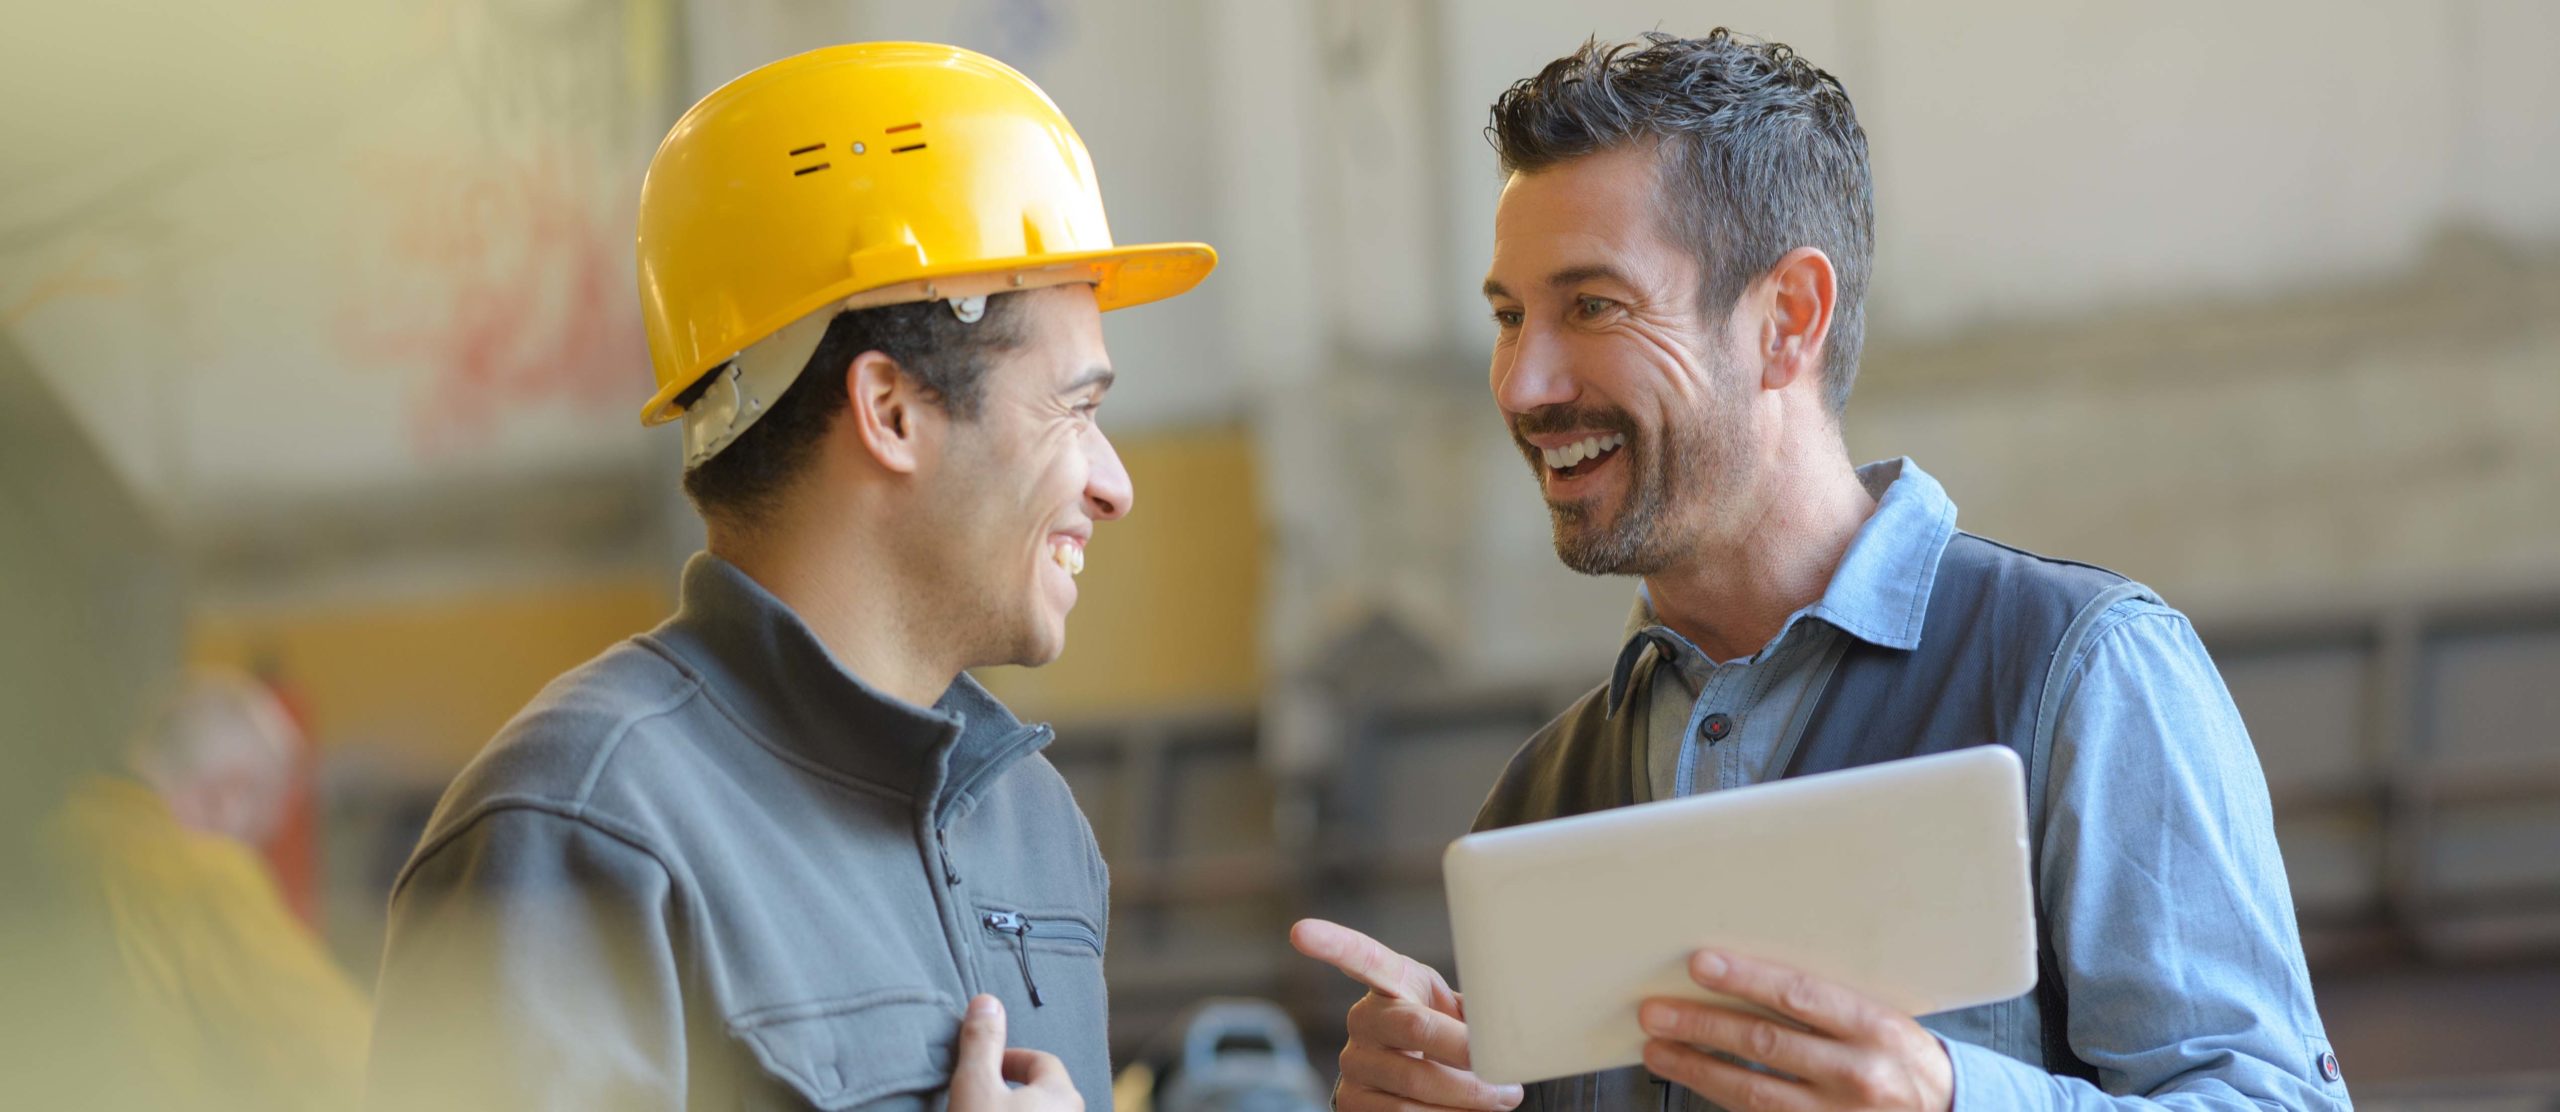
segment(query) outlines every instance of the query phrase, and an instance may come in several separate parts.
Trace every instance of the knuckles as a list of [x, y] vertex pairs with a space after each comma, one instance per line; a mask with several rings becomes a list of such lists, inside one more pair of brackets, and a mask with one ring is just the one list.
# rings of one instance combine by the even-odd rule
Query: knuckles
[[1777, 998], [1781, 1010], [1796, 1017], [1808, 1019], [1822, 1011], [1823, 994], [1819, 986], [1802, 977], [1791, 977], [1781, 985]]
[[1347, 1046], [1338, 1058], [1341, 1077], [1364, 1088], [1392, 1094], [1398, 1086], [1394, 1071], [1398, 1063], [1405, 1061], [1400, 1054], [1380, 1047], [1355, 1043]]
[[1739, 1112], [1778, 1112], [1782, 1107], [1782, 1093], [1776, 1082], [1755, 1075], [1742, 1082], [1742, 1091], [1740, 1095]]
[[1675, 1051], [1663, 1053], [1664, 1063], [1659, 1066], [1648, 1066], [1658, 1076], [1696, 1091], [1703, 1088], [1705, 1081], [1695, 1057]]
[[1764, 1064], [1777, 1054], [1782, 1042], [1782, 1033], [1775, 1025], [1764, 1021], [1756, 1021], [1751, 1024], [1744, 1040], [1748, 1045], [1744, 1050], [1745, 1056]]
[[1432, 1026], [1430, 1016], [1423, 1010], [1409, 1006], [1388, 1009], [1381, 1018], [1385, 1031], [1394, 1041], [1390, 1044], [1400, 1049], [1421, 1049], [1429, 1039]]
[[1355, 1087], [1346, 1085], [1336, 1094], [1335, 1105], [1336, 1112], [1399, 1112], [1406, 1107], [1406, 1103], [1384, 1092], [1363, 1086]]
[[1871, 1060], [1852, 1068], [1844, 1079], [1845, 1086], [1862, 1104], [1877, 1105], [1885, 1103], [1893, 1094], [1896, 1088], [1894, 1072], [1881, 1062]]
[[1353, 1041], [1372, 1043], [1398, 1050], [1420, 1050], [1428, 1042], [1432, 1034], [1433, 1018], [1426, 1010], [1411, 1004], [1390, 1001], [1371, 995], [1353, 1005], [1346, 1018], [1346, 1026]]
[[1356, 1076], [1360, 1068], [1360, 1059], [1357, 1042], [1346, 1045], [1337, 1057], [1338, 1075], [1347, 1078]]
[[1346, 1027], [1352, 1042], [1387, 1044], [1393, 1036], [1386, 1013], [1377, 1002], [1377, 997], [1365, 997], [1351, 1008], [1346, 1017]]

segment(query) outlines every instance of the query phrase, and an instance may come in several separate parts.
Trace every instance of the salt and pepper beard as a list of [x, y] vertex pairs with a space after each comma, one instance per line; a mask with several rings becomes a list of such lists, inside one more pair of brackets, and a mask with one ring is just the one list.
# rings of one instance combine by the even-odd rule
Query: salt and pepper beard
[[1729, 359], [1713, 348], [1709, 349], [1708, 410], [1693, 423], [1668, 425], [1653, 439], [1640, 434], [1631, 415], [1619, 408], [1545, 407], [1511, 419], [1513, 438], [1544, 489], [1547, 472], [1542, 452], [1525, 438], [1534, 433], [1598, 429], [1624, 436], [1630, 487], [1623, 506], [1612, 520], [1597, 520], [1601, 511], [1591, 500], [1547, 501], [1557, 556], [1570, 570], [1587, 575], [1652, 575], [1675, 564], [1693, 540], [1670, 529], [1674, 490], [1702, 498], [1742, 476], [1745, 463], [1744, 447], [1718, 423], [1741, 410], [1744, 400]]

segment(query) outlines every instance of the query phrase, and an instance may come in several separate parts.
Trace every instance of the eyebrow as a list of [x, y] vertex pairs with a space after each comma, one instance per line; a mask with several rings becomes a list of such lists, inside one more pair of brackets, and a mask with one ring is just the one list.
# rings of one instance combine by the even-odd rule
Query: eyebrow
[[[1592, 263], [1567, 267], [1550, 275], [1546, 283], [1553, 288], [1564, 288], [1595, 280], [1608, 281], [1631, 287], [1634, 283], [1621, 271], [1607, 263]], [[1487, 299], [1508, 298], [1512, 296], [1508, 288], [1498, 281], [1489, 278], [1483, 283], [1482, 292]]]
[[1108, 366], [1097, 365], [1089, 368], [1075, 379], [1057, 392], [1061, 395], [1074, 394], [1097, 386], [1106, 392], [1116, 380], [1116, 372]]
[[1623, 272], [1605, 262], [1572, 266], [1556, 272], [1548, 278], [1548, 285], [1553, 288], [1563, 288], [1595, 280], [1611, 281], [1623, 285], [1633, 285]]

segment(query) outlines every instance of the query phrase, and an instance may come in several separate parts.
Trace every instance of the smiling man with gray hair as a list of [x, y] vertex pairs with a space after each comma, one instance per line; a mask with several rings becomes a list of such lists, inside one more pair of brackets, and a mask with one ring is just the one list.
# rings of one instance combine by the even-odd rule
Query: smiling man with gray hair
[[[1626, 1018], [1649, 1036], [1644, 1066], [1517, 1087], [1488, 1085], [1469, 1072], [1463, 1008], [1440, 974], [1340, 925], [1301, 922], [1292, 941], [1372, 988], [1351, 1011], [1336, 1105], [1345, 1111], [1728, 1107], [1759, 1109], [2345, 1108], [2348, 1100], [2312, 998], [2262, 775], [2237, 711], [2188, 620], [2141, 585], [2092, 566], [2033, 555], [1957, 530], [1950, 496], [1908, 458], [1853, 466], [1840, 427], [1858, 365], [1874, 231], [1866, 139], [1842, 84], [1789, 49], [1723, 32], [1582, 47], [1502, 94], [1487, 129], [1506, 174], [1484, 291], [1496, 329], [1491, 390], [1549, 506], [1558, 556], [1578, 573], [1640, 577], [1632, 621], [1607, 678], [1519, 750], [1476, 819], [1481, 830], [1987, 743], [2011, 746], [2026, 765], [2042, 980], [2026, 996], [1916, 1019], [1833, 983], [1744, 954], [1699, 952], [1688, 971], [1702, 988], [1756, 1004], [1791, 1023], [1691, 1001], [1650, 1000]], [[1678, 858], [1664, 856], [1660, 883], [1681, 884]]]

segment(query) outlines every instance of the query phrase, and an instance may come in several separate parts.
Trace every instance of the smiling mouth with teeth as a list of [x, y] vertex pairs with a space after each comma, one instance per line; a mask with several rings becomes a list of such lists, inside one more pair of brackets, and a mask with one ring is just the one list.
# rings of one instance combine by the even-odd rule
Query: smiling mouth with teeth
[[1589, 437], [1558, 448], [1541, 449], [1542, 460], [1548, 469], [1560, 477], [1571, 478], [1587, 472], [1589, 466], [1611, 456], [1627, 443], [1626, 434], [1614, 433], [1604, 436]]
[[1052, 560], [1071, 576], [1079, 576], [1084, 567], [1085, 560], [1082, 547], [1071, 542], [1061, 541], [1053, 545], [1051, 552]]

